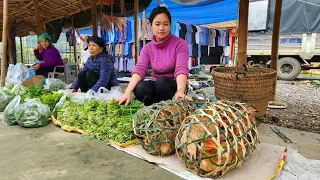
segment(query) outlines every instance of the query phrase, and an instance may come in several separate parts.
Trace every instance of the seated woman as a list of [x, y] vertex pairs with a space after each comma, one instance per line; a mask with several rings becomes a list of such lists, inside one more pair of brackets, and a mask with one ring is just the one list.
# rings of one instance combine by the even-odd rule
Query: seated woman
[[78, 76], [75, 80], [71, 86], [71, 92], [76, 92], [80, 88], [82, 92], [86, 92], [90, 89], [94, 90], [96, 93], [100, 87], [104, 87], [110, 90], [114, 86], [119, 86], [115, 70], [114, 63], [115, 60], [113, 56], [109, 55], [106, 51], [106, 47], [105, 43], [103, 39], [96, 36], [93, 36], [87, 39], [88, 45], [88, 49], [90, 56], [87, 61], [84, 67], [78, 75]]
[[[48, 73], [53, 71], [55, 66], [61, 65], [65, 65], [64, 64], [60, 55], [59, 51], [53, 46], [51, 38], [47, 33], [44, 33], [38, 37], [37, 40], [38, 44], [37, 46], [34, 50], [34, 55], [35, 55], [37, 59], [41, 61], [41, 63], [33, 66], [36, 71], [36, 75], [43, 75], [47, 78]], [[57, 68], [57, 71], [62, 72], [63, 72], [63, 68]]]
[[[176, 99], [185, 97], [186, 87], [189, 74], [188, 64], [189, 52], [188, 44], [181, 38], [174, 36], [170, 33], [171, 20], [171, 16], [166, 7], [158, 7], [153, 9], [149, 18], [153, 34], [152, 41], [143, 47], [140, 54], [139, 60], [133, 71], [131, 80], [123, 96], [118, 100], [119, 104], [126, 102], [126, 106], [130, 101], [130, 95], [133, 91], [137, 99], [146, 105], [150, 105], [161, 101], [171, 99], [175, 96]], [[151, 81], [143, 81], [146, 76], [149, 64], [153, 70], [152, 74]], [[193, 100], [189, 97], [186, 97], [189, 100]]]

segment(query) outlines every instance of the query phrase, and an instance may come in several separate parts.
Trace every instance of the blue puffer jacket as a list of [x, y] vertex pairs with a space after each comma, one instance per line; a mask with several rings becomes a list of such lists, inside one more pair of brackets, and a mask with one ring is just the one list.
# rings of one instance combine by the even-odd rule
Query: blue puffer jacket
[[[97, 92], [100, 87], [110, 88], [114, 86], [119, 86], [116, 73], [115, 71], [114, 62], [115, 61], [114, 57], [110, 55], [103, 52], [99, 54], [98, 54], [95, 59], [91, 56], [88, 59], [84, 67], [81, 71], [82, 72], [83, 71], [87, 72], [88, 71], [92, 71], [98, 74], [99, 74], [99, 79], [97, 82], [91, 89]], [[80, 85], [78, 77], [77, 77], [73, 83], [70, 88], [73, 89], [79, 89]]]

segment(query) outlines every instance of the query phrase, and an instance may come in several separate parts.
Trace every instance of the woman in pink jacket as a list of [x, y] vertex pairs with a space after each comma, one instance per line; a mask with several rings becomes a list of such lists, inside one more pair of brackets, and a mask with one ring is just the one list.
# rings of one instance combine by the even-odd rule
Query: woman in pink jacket
[[[189, 50], [187, 43], [182, 39], [172, 35], [170, 31], [171, 21], [171, 15], [166, 7], [156, 7], [151, 13], [149, 18], [153, 34], [152, 41], [142, 48], [140, 55], [139, 60], [131, 74], [132, 74], [131, 80], [123, 96], [118, 100], [119, 104], [126, 103], [126, 106], [130, 101], [130, 97], [132, 92], [139, 101], [144, 102], [145, 105], [149, 105], [165, 100], [171, 99], [175, 96], [176, 99], [185, 97], [186, 95], [187, 81], [189, 74], [188, 64]], [[149, 65], [151, 65], [152, 71], [151, 81], [144, 81]], [[188, 100], [192, 99], [186, 96]]]

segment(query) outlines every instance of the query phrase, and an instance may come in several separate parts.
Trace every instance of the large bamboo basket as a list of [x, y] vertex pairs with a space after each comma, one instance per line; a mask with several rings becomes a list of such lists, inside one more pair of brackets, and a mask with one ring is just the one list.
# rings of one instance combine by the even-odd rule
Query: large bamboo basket
[[153, 105], [144, 107], [137, 112], [135, 117], [133, 121], [134, 131], [135, 135], [144, 149], [149, 153], [153, 155], [167, 156], [175, 153], [175, 140], [176, 132], [180, 126], [181, 122], [195, 110], [195, 105], [183, 99], [178, 100], [172, 100], [162, 101]]
[[214, 104], [208, 103], [204, 104], [202, 108], [195, 111], [193, 115], [187, 117], [182, 123], [179, 130], [178, 130], [175, 142], [176, 146], [176, 153], [181, 162], [192, 172], [202, 177], [216, 178], [237, 167], [241, 166], [244, 160], [248, 158], [256, 148], [258, 137], [257, 128], [255, 124], [255, 118], [253, 114], [254, 109], [248, 108], [242, 103], [226, 101], [218, 101]]
[[276, 71], [266, 68], [259, 68], [251, 67], [247, 68], [235, 67], [226, 67], [224, 68], [217, 68], [212, 71], [212, 75], [214, 80], [215, 90], [215, 95], [218, 100], [227, 100], [243, 102], [252, 106], [253, 106], [259, 110], [254, 114], [258, 117], [264, 116], [269, 102], [272, 98], [274, 93], [274, 87], [276, 80]]

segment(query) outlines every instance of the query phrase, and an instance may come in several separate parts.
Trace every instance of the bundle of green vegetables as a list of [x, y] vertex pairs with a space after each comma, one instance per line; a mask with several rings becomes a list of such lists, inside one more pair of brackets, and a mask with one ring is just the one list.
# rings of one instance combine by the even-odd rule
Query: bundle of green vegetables
[[123, 143], [135, 139], [134, 135], [132, 131], [132, 118], [137, 111], [144, 105], [134, 101], [130, 104], [128, 106], [120, 105], [114, 99], [109, 101], [99, 102], [95, 100], [89, 100], [82, 104], [76, 104], [72, 102], [68, 101], [64, 104], [58, 112], [57, 119], [63, 123], [86, 131], [90, 137], [102, 140], [110, 139], [120, 143]]
[[16, 109], [16, 117], [18, 124], [22, 126], [22, 127], [31, 128], [41, 127], [47, 125], [49, 121], [50, 110], [48, 106], [41, 103], [40, 100], [36, 99], [27, 99], [25, 103], [24, 103]]

